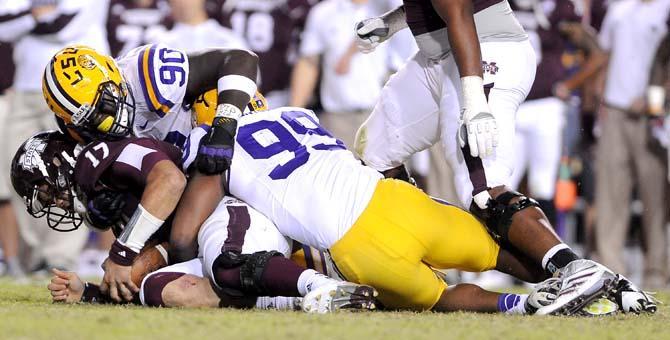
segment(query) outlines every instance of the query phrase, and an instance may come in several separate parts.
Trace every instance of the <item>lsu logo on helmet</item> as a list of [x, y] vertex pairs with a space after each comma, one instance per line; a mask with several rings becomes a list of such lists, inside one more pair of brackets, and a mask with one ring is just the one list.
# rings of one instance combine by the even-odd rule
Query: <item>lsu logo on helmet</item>
[[42, 81], [42, 91], [48, 106], [55, 114], [61, 126], [65, 126], [70, 134], [82, 142], [82, 137], [117, 138], [125, 137], [130, 134], [134, 115], [134, 99], [115, 61], [109, 56], [104, 55], [89, 47], [78, 45], [62, 49], [54, 55], [45, 68]]

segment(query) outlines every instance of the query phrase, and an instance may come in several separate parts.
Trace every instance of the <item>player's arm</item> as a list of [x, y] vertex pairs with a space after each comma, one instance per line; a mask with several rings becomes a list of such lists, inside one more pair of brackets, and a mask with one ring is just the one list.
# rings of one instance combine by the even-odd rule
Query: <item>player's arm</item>
[[[165, 220], [175, 209], [183, 191], [186, 185], [186, 179], [177, 164], [178, 156], [167, 154], [171, 151], [178, 154], [177, 150], [171, 150], [172, 146], [159, 142], [145, 140], [141, 144], [135, 143], [128, 144], [120, 154], [118, 158], [124, 160], [115, 162], [111, 169], [111, 177], [123, 182], [126, 187], [131, 188], [144, 187], [140, 203], [121, 234], [112, 246], [107, 263], [101, 289], [103, 293], [109, 292], [110, 297], [117, 302], [123, 299], [130, 301], [134, 293], [139, 290], [137, 286], [131, 279], [131, 265], [147, 241], [163, 224]], [[166, 149], [159, 147], [163, 145]]]
[[488, 104], [483, 85], [482, 56], [474, 20], [472, 0], [431, 0], [435, 10], [446, 23], [448, 34], [448, 38], [461, 78], [463, 98], [463, 111], [461, 120], [465, 130], [459, 128], [459, 140], [462, 148], [468, 145], [471, 157], [486, 157], [493, 154], [493, 148], [497, 146], [497, 126]]
[[575, 47], [579, 48], [585, 52], [587, 56], [585, 63], [580, 67], [579, 71], [564, 81], [555, 85], [555, 94], [562, 99], [566, 99], [569, 95], [571, 91], [580, 87], [589, 79], [595, 75], [607, 62], [607, 55], [600, 47], [598, 43], [596, 33], [591, 29], [586, 27], [580, 23], [576, 22], [564, 22], [559, 25], [559, 29]]
[[662, 114], [665, 108], [665, 99], [666, 95], [665, 86], [668, 80], [668, 65], [670, 61], [670, 34], [667, 34], [661, 42], [655, 54], [651, 69], [650, 80], [647, 92], [647, 101], [649, 113], [657, 115]]
[[372, 52], [378, 45], [387, 40], [393, 35], [399, 31], [407, 27], [404, 7], [402, 5], [378, 17], [368, 18], [357, 23], [355, 28], [356, 32], [356, 43], [359, 50], [364, 53]]
[[290, 95], [289, 106], [304, 107], [309, 103], [316, 86], [319, 74], [319, 55], [312, 55], [310, 56], [304, 56], [299, 58], [294, 67], [291, 76]]
[[258, 69], [258, 58], [253, 52], [244, 50], [235, 50], [215, 49], [189, 55], [189, 72], [184, 102], [189, 103], [194, 101], [196, 97], [216, 87], [218, 93], [216, 113], [211, 125], [211, 131], [203, 140], [199, 149], [196, 164], [198, 170], [207, 175], [220, 174], [229, 168], [232, 157], [234, 138], [237, 126], [237, 120], [257, 90], [256, 82]]

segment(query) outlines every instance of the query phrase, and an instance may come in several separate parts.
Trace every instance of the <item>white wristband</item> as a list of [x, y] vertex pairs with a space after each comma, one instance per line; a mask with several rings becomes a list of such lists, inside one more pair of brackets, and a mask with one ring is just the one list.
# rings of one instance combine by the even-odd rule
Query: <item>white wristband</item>
[[476, 107], [487, 104], [486, 97], [484, 91], [483, 81], [482, 77], [476, 76], [467, 76], [461, 78], [461, 82], [463, 95], [463, 106], [469, 108]]
[[164, 221], [159, 219], [143, 208], [141, 204], [138, 204], [138, 206], [130, 220], [126, 225], [118, 240], [123, 245], [138, 253], [139, 253], [148, 239], [163, 225]]
[[242, 115], [242, 111], [238, 108], [235, 106], [231, 104], [223, 103], [225, 104], [221, 104], [217, 105], [215, 117], [225, 117], [234, 119], [238, 119]]
[[252, 98], [257, 90], [257, 86], [254, 80], [244, 76], [238, 75], [225, 75], [218, 79], [217, 84], [217, 94], [227, 90], [236, 90], [241, 91], [249, 95], [250, 98]]

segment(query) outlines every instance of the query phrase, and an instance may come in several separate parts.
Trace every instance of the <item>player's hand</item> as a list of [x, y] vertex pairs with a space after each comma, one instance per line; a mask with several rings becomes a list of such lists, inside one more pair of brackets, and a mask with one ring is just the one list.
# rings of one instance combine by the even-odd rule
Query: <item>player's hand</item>
[[111, 226], [117, 223], [121, 219], [122, 211], [125, 205], [125, 194], [107, 190], [100, 193], [88, 201], [87, 206], [87, 213], [90, 220], [94, 225], [102, 228]]
[[139, 292], [139, 288], [131, 281], [131, 266], [123, 266], [115, 263], [108, 258], [103, 265], [105, 272], [100, 289], [101, 293], [108, 295], [116, 302], [131, 301], [135, 293]]
[[382, 18], [377, 17], [365, 19], [357, 23], [355, 27], [356, 41], [357, 48], [363, 53], [370, 53], [381, 43], [389, 38], [389, 27]]
[[55, 268], [51, 270], [54, 275], [49, 283], [48, 288], [52, 296], [52, 301], [55, 303], [75, 303], [81, 300], [84, 290], [84, 282], [73, 272], [61, 271]]
[[492, 155], [498, 143], [498, 137], [497, 124], [495, 118], [488, 108], [483, 108], [479, 110], [475, 110], [464, 108], [461, 114], [461, 124], [459, 130], [459, 141], [461, 148], [468, 144], [471, 156], [476, 157], [484, 158]]
[[208, 134], [202, 139], [195, 162], [196, 162], [196, 168], [202, 173], [208, 175], [215, 175], [220, 174], [229, 169], [232, 162], [234, 139], [238, 122], [234, 119], [225, 117], [216, 117]]

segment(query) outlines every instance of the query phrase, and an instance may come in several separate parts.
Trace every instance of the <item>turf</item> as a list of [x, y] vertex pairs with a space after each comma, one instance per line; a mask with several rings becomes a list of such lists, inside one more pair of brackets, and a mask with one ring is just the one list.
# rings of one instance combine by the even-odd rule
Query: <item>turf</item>
[[[274, 339], [501, 339], [670, 339], [670, 311], [667, 305], [661, 305], [656, 315], [620, 315], [598, 318], [513, 316], [460, 313], [449, 314], [396, 312], [346, 313], [327, 315], [308, 315], [296, 312], [258, 311], [245, 311], [214, 309], [161, 309], [130, 306], [76, 305], [51, 304], [45, 282], [20, 286], [0, 279], [0, 339], [116, 339], [123, 338], [146, 339]], [[670, 301], [670, 291], [657, 295], [663, 301]]]

